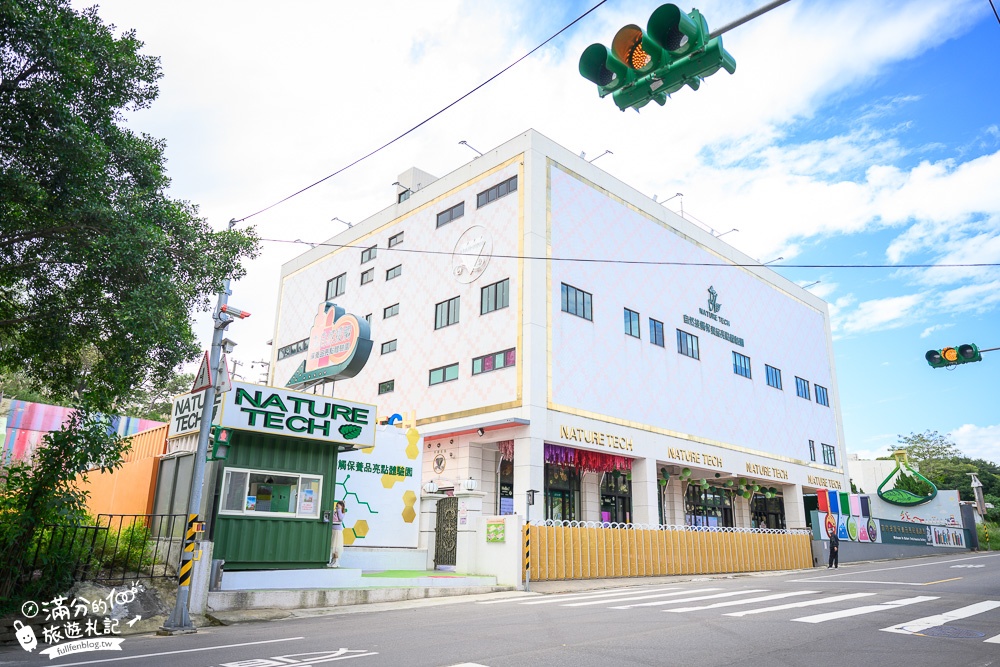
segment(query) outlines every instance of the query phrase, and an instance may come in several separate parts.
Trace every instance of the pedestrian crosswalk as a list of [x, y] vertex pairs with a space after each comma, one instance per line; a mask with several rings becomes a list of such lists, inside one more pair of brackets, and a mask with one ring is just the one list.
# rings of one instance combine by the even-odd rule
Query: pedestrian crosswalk
[[[713, 582], [701, 582], [692, 586], [633, 587], [595, 591], [526, 597], [522, 596], [481, 601], [476, 604], [545, 605], [573, 608], [602, 607], [610, 610], [678, 614], [704, 613], [739, 618], [764, 614], [785, 614], [790, 622], [810, 624], [834, 623], [841, 619], [865, 615], [880, 615], [890, 623], [899, 620], [901, 614], [912, 615], [911, 607], [919, 607], [935, 613], [881, 627], [877, 622], [871, 626], [885, 632], [907, 635], [938, 635], [970, 631], [946, 624], [975, 617], [979, 628], [993, 628], [993, 632], [974, 632], [983, 642], [1000, 644], [1000, 600], [986, 600], [955, 607], [957, 603], [938, 596], [925, 595], [905, 597], [888, 593], [861, 592], [830, 595], [816, 590], [795, 590], [777, 591], [750, 587], [728, 590], [720, 586], [705, 585]], [[829, 610], [800, 616], [798, 609], [827, 606]]]

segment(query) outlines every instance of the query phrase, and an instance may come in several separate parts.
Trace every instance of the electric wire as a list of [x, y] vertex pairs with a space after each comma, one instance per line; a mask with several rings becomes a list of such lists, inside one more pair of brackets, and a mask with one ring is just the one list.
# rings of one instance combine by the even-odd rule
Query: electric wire
[[994, 14], [997, 19], [998, 23], [1000, 23], [1000, 14], [998, 14], [996, 7], [994, 4], [993, 0], [989, 0], [990, 5], [993, 10]]
[[305, 192], [354, 166], [374, 155], [410, 134], [482, 88], [530, 56], [604, 4], [608, 0], [600, 0], [599, 2], [541, 43], [510, 64], [455, 100], [396, 137], [363, 156], [330, 174], [268, 206], [241, 218], [233, 220], [237, 223], [245, 221], [253, 217], [269, 210]]
[[[490, 254], [492, 259], [547, 260], [557, 262], [573, 262], [599, 264], [666, 266], [767, 268], [851, 269], [917, 269], [940, 268], [991, 268], [1000, 267], [1000, 263], [952, 263], [930, 264], [777, 264], [750, 263], [720, 262], [694, 262], [649, 260], [535, 256], [511, 254]], [[378, 249], [382, 252], [386, 251], [424, 255], [445, 255], [457, 257], [480, 257], [478, 253], [460, 253], [448, 251], [393, 247]], [[263, 242], [298, 244], [344, 249], [364, 250], [370, 248], [370, 244], [353, 245], [355, 244], [311, 243], [300, 240], [261, 238]]]

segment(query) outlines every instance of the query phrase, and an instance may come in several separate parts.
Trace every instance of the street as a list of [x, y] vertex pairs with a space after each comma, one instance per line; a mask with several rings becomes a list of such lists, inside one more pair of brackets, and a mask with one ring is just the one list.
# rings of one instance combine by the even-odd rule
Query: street
[[127, 636], [120, 653], [92, 652], [48, 660], [45, 656], [27, 655], [17, 646], [0, 651], [0, 664], [113, 665], [255, 667], [322, 664], [357, 658], [360, 665], [471, 666], [565, 665], [575, 667], [618, 665], [731, 665], [751, 662], [775, 667], [786, 665], [907, 665], [990, 665], [1000, 661], [1000, 558], [991, 554], [965, 554], [789, 573], [727, 577], [705, 577], [654, 585], [629, 580], [614, 588], [554, 594], [505, 593], [326, 610], [308, 618], [201, 629], [197, 634], [173, 637]]

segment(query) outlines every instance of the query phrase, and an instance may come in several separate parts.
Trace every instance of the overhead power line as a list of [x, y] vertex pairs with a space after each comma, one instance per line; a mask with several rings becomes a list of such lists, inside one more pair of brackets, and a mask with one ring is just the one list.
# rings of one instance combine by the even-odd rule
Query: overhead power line
[[[729, 267], [761, 268], [765, 265], [761, 263], [696, 262], [594, 258], [534, 256], [510, 254], [494, 254], [490, 258], [500, 259], [547, 260], [559, 262], [571, 262], [605, 264], [665, 266]], [[1000, 263], [943, 263], [941, 264], [768, 264], [766, 268], [852, 269], [894, 269], [917, 268], [993, 268], [1000, 267]], [[334, 248], [364, 250], [370, 247], [367, 243], [361, 245], [306, 242], [298, 239], [294, 240], [262, 238], [261, 241], [278, 243], [301, 244]], [[379, 250], [422, 255], [441, 255], [478, 257], [477, 253], [457, 253], [449, 251], [443, 251], [393, 247]]]
[[541, 43], [501, 70], [455, 100], [396, 137], [363, 156], [330, 174], [268, 206], [236, 220], [237, 224], [271, 209], [299, 195], [341, 173], [365, 160], [410, 134], [482, 88], [530, 56], [608, 1], [600, 0], [599, 2]]

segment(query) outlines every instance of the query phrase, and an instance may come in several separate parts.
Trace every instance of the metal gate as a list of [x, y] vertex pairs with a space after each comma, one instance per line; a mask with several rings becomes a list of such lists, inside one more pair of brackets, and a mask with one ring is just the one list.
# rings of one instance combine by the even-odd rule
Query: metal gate
[[457, 549], [457, 529], [458, 497], [447, 497], [438, 501], [436, 508], [435, 548], [435, 568], [442, 566], [455, 566]]

